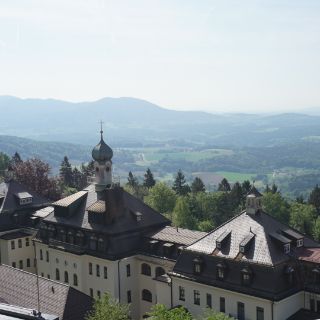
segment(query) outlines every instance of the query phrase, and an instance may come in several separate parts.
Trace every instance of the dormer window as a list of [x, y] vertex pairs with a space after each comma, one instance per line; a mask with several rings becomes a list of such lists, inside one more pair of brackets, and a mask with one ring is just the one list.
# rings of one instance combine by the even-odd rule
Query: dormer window
[[292, 285], [294, 280], [294, 273], [295, 271], [293, 267], [291, 266], [287, 266], [285, 269], [285, 274], [287, 281], [290, 285]]
[[33, 198], [31, 194], [27, 192], [20, 192], [14, 195], [16, 196], [18, 200], [20, 205], [25, 205], [29, 204], [33, 202]]
[[55, 230], [56, 231], [54, 226], [53, 225], [49, 225], [48, 228], [49, 237], [53, 238], [55, 234]]
[[95, 235], [92, 235], [90, 238], [90, 244], [89, 246], [91, 250], [97, 250], [97, 239]]
[[302, 247], [304, 243], [303, 238], [298, 240], [297, 241], [297, 247]]
[[286, 254], [290, 253], [290, 243], [288, 243], [284, 245], [284, 253]]
[[68, 241], [69, 243], [74, 244], [74, 235], [72, 231], [70, 230], [68, 233]]
[[319, 268], [316, 268], [312, 269], [312, 271], [313, 279], [314, 283], [319, 284], [320, 282], [320, 270]]
[[79, 231], [76, 233], [76, 244], [78, 245], [82, 245], [83, 243], [83, 241], [84, 237], [83, 232]]
[[103, 238], [101, 237], [99, 237], [98, 242], [98, 251], [103, 252], [105, 248], [105, 242]]
[[247, 286], [249, 286], [251, 284], [252, 280], [252, 273], [251, 269], [250, 269], [246, 267], [241, 270], [241, 275], [242, 285]]
[[224, 280], [226, 275], [226, 265], [222, 263], [218, 263], [217, 265], [217, 269], [216, 270], [217, 274], [216, 275], [218, 280]]
[[64, 229], [60, 229], [59, 234], [60, 239], [62, 242], [66, 242], [66, 234]]
[[199, 274], [202, 273], [203, 269], [203, 260], [199, 257], [195, 257], [197, 258], [193, 259], [193, 270], [195, 274]]
[[133, 212], [132, 210], [132, 213], [136, 221], [139, 222], [142, 220], [142, 216], [143, 216], [141, 212], [137, 211]]

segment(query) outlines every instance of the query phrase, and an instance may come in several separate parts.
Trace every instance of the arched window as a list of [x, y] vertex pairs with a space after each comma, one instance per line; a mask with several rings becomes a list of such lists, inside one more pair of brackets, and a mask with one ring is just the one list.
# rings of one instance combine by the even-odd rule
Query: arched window
[[99, 237], [98, 242], [98, 251], [103, 252], [105, 248], [105, 243], [103, 238], [101, 237]]
[[194, 273], [199, 274], [204, 270], [202, 270], [203, 268], [203, 260], [199, 257], [197, 257], [193, 259], [193, 269]]
[[48, 233], [50, 238], [53, 238], [55, 236], [55, 232], [56, 230], [54, 226], [53, 225], [49, 225], [48, 228]]
[[152, 294], [149, 290], [145, 289], [143, 289], [142, 292], [142, 300], [150, 302], [152, 302]]
[[76, 244], [79, 245], [83, 245], [83, 241], [84, 237], [83, 233], [80, 231], [79, 230], [76, 234]]
[[217, 270], [216, 268], [217, 273], [216, 275], [218, 280], [224, 280], [226, 276], [226, 265], [223, 263], [218, 263], [217, 266]]
[[58, 268], [56, 268], [56, 280], [59, 281], [60, 279], [60, 273]]
[[164, 269], [161, 267], [157, 267], [155, 273], [156, 273], [156, 277], [158, 277], [165, 274], [166, 273]]
[[242, 285], [247, 286], [249, 286], [251, 284], [253, 276], [251, 269], [250, 269], [246, 267], [241, 270], [241, 277]]
[[64, 281], [65, 283], [69, 283], [68, 274], [67, 270], [66, 272], [65, 270], [64, 277]]
[[69, 231], [68, 234], [68, 242], [72, 244], [74, 244], [74, 235], [72, 231]]
[[76, 274], [74, 274], [73, 277], [73, 284], [74, 286], [78, 286], [78, 279]]
[[320, 283], [320, 270], [319, 268], [315, 268], [313, 269], [312, 270], [313, 280], [316, 284]]
[[293, 285], [294, 283], [294, 275], [295, 271], [293, 267], [291, 266], [287, 266], [285, 269], [285, 273], [286, 279], [289, 285]]
[[151, 269], [150, 265], [149, 265], [145, 263], [144, 262], [141, 266], [141, 274], [148, 275], [146, 276], [151, 276]]
[[66, 237], [65, 230], [64, 229], [60, 229], [60, 236], [59, 234], [60, 239], [62, 242], [66, 242]]
[[93, 250], [97, 250], [97, 239], [95, 235], [92, 235], [90, 238], [90, 249]]

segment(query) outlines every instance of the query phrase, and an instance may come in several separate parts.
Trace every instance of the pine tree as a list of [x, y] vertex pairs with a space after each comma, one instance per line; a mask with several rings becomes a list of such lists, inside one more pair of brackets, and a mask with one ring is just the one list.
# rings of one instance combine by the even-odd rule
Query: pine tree
[[218, 187], [218, 191], [221, 191], [226, 192], [231, 191], [231, 188], [229, 183], [227, 179], [225, 178], [223, 178], [221, 182], [220, 182]]
[[68, 187], [72, 187], [73, 181], [73, 175], [72, 168], [67, 156], [65, 156], [60, 166], [60, 176], [62, 179], [64, 184]]
[[191, 188], [192, 193], [205, 192], [205, 186], [203, 182], [199, 177], [195, 177], [195, 178], [192, 183]]
[[320, 215], [320, 188], [317, 184], [310, 194], [308, 203], [312, 205], [316, 208], [318, 215]]
[[184, 196], [190, 192], [190, 188], [186, 181], [185, 177], [182, 171], [180, 170], [179, 170], [176, 175], [174, 183], [172, 188], [176, 193], [178, 195]]
[[138, 187], [139, 183], [138, 184], [138, 179], [134, 176], [132, 172], [130, 171], [128, 175], [128, 183], [127, 181], [128, 186], [129, 186], [133, 188], [134, 188]]
[[143, 185], [147, 188], [148, 188], [148, 189], [153, 187], [156, 183], [156, 182], [154, 178], [153, 174], [149, 168], [148, 168], [144, 176], [144, 181]]
[[278, 192], [280, 191], [278, 191], [278, 187], [274, 182], [271, 188], [271, 192], [274, 194]]
[[243, 181], [242, 185], [241, 185], [243, 193], [244, 198], [250, 191], [252, 187], [252, 186], [249, 180], [244, 180], [246, 181]]
[[19, 153], [18, 152], [14, 152], [16, 153], [12, 156], [11, 163], [13, 166], [14, 166], [21, 163], [22, 162], [23, 162], [21, 157]]

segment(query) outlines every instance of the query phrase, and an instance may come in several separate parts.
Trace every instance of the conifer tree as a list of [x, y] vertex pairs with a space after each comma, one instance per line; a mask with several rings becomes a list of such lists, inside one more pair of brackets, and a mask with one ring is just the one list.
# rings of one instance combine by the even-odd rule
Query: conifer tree
[[320, 215], [320, 188], [317, 184], [310, 194], [308, 203], [312, 205], [316, 208], [318, 215]]
[[195, 177], [195, 178], [192, 183], [191, 188], [192, 193], [205, 192], [205, 186], [203, 182], [200, 177]]
[[134, 188], [138, 187], [139, 183], [138, 184], [138, 179], [134, 176], [132, 172], [130, 171], [128, 175], [128, 183], [127, 181], [128, 186], [129, 186], [133, 188]]
[[147, 188], [148, 188], [148, 189], [153, 187], [156, 183], [156, 182], [154, 178], [153, 174], [149, 168], [148, 168], [144, 176], [144, 181], [143, 185]]
[[182, 171], [180, 170], [179, 170], [176, 175], [174, 183], [172, 188], [176, 193], [178, 195], [184, 196], [190, 192], [190, 188], [186, 181], [185, 177]]
[[22, 161], [22, 159], [19, 153], [18, 152], [14, 152], [16, 153], [12, 156], [11, 162], [13, 166], [21, 163]]
[[65, 185], [69, 187], [72, 187], [73, 181], [73, 176], [72, 167], [67, 156], [64, 156], [64, 158], [60, 166], [60, 176], [62, 179]]
[[221, 191], [226, 192], [231, 191], [231, 188], [229, 183], [227, 179], [225, 178], [223, 178], [221, 182], [220, 182], [218, 187], [218, 191]]

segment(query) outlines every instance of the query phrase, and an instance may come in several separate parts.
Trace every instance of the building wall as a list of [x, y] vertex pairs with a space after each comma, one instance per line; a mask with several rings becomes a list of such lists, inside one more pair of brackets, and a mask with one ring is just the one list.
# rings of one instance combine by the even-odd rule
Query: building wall
[[[272, 319], [271, 313], [272, 307], [271, 301], [250, 296], [226, 290], [219, 288], [198, 283], [174, 277], [172, 277], [173, 306], [181, 305], [186, 307], [193, 315], [201, 315], [204, 311], [206, 307], [206, 294], [209, 293], [212, 297], [212, 308], [220, 312], [220, 297], [225, 298], [225, 313], [237, 318], [237, 303], [240, 302], [244, 303], [245, 307], [245, 320], [256, 320], [257, 307], [260, 307], [264, 309], [264, 319]], [[185, 301], [179, 300], [179, 286], [185, 287]], [[194, 290], [198, 290], [200, 293], [200, 305], [194, 304]], [[274, 320], [283, 320], [286, 318], [280, 318], [278, 319], [274, 318]]]
[[[19, 268], [29, 272], [35, 272], [34, 259], [34, 249], [32, 239], [32, 235], [24, 237], [10, 240], [0, 239], [0, 243], [1, 263]], [[29, 243], [28, 247], [26, 244], [27, 238]], [[21, 249], [19, 246], [19, 239], [21, 242]], [[12, 247], [12, 241], [14, 244], [14, 250]], [[29, 262], [29, 266], [27, 266], [28, 260]], [[22, 269], [21, 266], [21, 261], [22, 263]]]
[[293, 295], [289, 297], [278, 302], [274, 302], [274, 319], [276, 320], [285, 319], [298, 311], [299, 309], [304, 308], [304, 292], [300, 292], [298, 293]]

